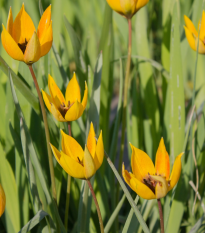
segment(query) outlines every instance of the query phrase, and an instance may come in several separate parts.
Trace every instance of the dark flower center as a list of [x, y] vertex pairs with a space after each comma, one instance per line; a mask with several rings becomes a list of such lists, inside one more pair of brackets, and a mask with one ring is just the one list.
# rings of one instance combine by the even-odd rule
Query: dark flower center
[[[154, 180], [150, 175], [149, 172], [146, 178], [143, 178], [143, 182], [147, 187], [151, 189], [151, 190], [155, 195], [155, 188], [158, 182], [161, 187], [162, 185], [163, 184], [159, 181]], [[168, 186], [170, 186], [170, 179], [168, 182]], [[162, 176], [160, 175], [159, 175], [157, 176]]]
[[59, 110], [62, 116], [65, 117], [65, 116], [67, 112], [71, 107], [74, 103], [71, 104], [69, 100], [68, 102], [68, 103], [67, 107], [64, 103], [61, 104]]
[[18, 43], [19, 48], [20, 48], [24, 55], [28, 42], [26, 38], [25, 37], [25, 42], [23, 43]]

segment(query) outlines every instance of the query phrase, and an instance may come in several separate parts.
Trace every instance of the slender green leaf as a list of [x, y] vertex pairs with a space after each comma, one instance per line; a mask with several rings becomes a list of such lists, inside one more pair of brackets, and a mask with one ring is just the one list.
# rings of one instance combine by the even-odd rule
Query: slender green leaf
[[[153, 156], [156, 152], [158, 147], [160, 137], [159, 132], [160, 119], [159, 118], [160, 116], [156, 89], [153, 76], [153, 70], [151, 65], [146, 63], [140, 63], [139, 65], [140, 81], [141, 85], [142, 98], [144, 102], [144, 107], [147, 115], [147, 119], [149, 124], [149, 130], [145, 131], [145, 139], [146, 149], [152, 160]], [[137, 47], [137, 53], [145, 57], [150, 58], [148, 35], [147, 34], [147, 28], [148, 24], [147, 19], [147, 7], [143, 7], [136, 15], [135, 28], [135, 32]], [[155, 138], [155, 140], [148, 141], [148, 138]], [[151, 134], [151, 137], [148, 135], [147, 134]]]
[[[25, 226], [17, 233], [26, 233], [28, 232], [41, 222], [43, 218], [44, 219], [46, 216], [50, 217], [49, 214], [42, 210], [40, 210]], [[51, 218], [50, 219], [51, 224], [52, 222], [53, 228], [54, 226], [54, 225]]]
[[189, 232], [190, 233], [194, 233], [198, 232], [198, 231], [202, 225], [204, 220], [204, 214], [196, 223]]
[[119, 213], [119, 212], [123, 205], [126, 197], [125, 194], [124, 194], [118, 204], [114, 211], [110, 217], [104, 229], [104, 232], [107, 233], [109, 232], [111, 227]]
[[[134, 214], [134, 210], [135, 209], [131, 208], [128, 216], [123, 229], [122, 232], [123, 233], [131, 232], [135, 232], [136, 230], [136, 224], [137, 226], [136, 217]], [[139, 198], [138, 194], [134, 201], [136, 205], [137, 205]]]
[[[37, 174], [43, 190], [47, 200], [47, 202], [49, 206], [51, 211], [51, 215], [54, 220], [56, 217], [60, 225], [62, 231], [65, 232], [65, 229], [59, 216], [58, 211], [56, 205], [52, 199], [50, 192], [47, 186], [47, 185], [43, 172], [41, 168], [41, 165], [36, 154], [29, 131], [24, 121], [21, 122], [23, 122], [23, 126], [24, 134], [26, 135], [27, 143], [27, 148], [29, 151], [31, 156], [31, 160]], [[9, 77], [12, 93], [14, 101], [18, 115], [20, 119], [23, 119], [23, 115], [19, 105], [18, 102], [18, 100], [15, 91], [12, 79], [12, 75], [13, 74], [9, 73]]]
[[10, 70], [14, 84], [16, 87], [21, 93], [28, 101], [37, 114], [39, 114], [40, 113], [39, 104], [37, 97], [32, 93], [28, 86], [28, 85], [25, 84], [25, 79], [24, 82], [13, 72], [1, 56], [0, 57], [0, 69], [7, 75], [9, 74], [9, 70]]
[[76, 64], [79, 68], [80, 66], [85, 73], [86, 70], [85, 63], [84, 63], [82, 54], [81, 45], [80, 41], [73, 28], [69, 22], [68, 21], [65, 15], [64, 16], [64, 20], [67, 31], [70, 37], [71, 42], [73, 47], [74, 55]]
[[119, 183], [130, 204], [133, 209], [136, 216], [145, 233], [150, 233], [150, 232], [144, 220], [143, 219], [142, 214], [141, 216], [140, 212], [135, 204], [135, 203], [131, 196], [122, 179], [117, 170], [108, 156], [106, 152], [104, 152], [107, 159], [107, 161], [114, 173]]
[[20, 221], [19, 210], [18, 193], [15, 179], [13, 171], [9, 163], [6, 158], [5, 152], [4, 152], [1, 143], [0, 146], [0, 180], [6, 196], [6, 200], [5, 219], [7, 230], [6, 228], [7, 232], [15, 233], [16, 232], [20, 229]]
[[113, 55], [114, 55], [113, 51], [114, 47], [113, 42], [112, 16], [112, 10], [106, 2], [106, 4], [104, 14], [104, 19], [102, 31], [100, 41], [99, 50], [102, 51], [103, 57], [102, 81], [101, 84], [101, 93], [100, 99], [101, 103], [100, 110], [100, 127], [103, 131], [103, 134], [107, 136], [105, 137], [104, 138], [104, 146], [106, 150], [109, 149], [109, 133], [110, 135], [109, 128], [109, 121], [110, 109], [111, 101], [113, 90], [113, 65], [111, 62], [113, 59]]
[[[170, 98], [170, 124], [169, 128], [170, 142], [170, 158], [171, 164], [173, 164], [175, 157], [183, 151], [183, 145], [185, 137], [185, 115], [184, 94], [184, 90], [182, 70], [182, 66], [180, 44], [179, 22], [178, 13], [177, 15], [178, 10], [178, 6], [177, 1], [174, 6], [173, 13], [172, 22], [171, 45], [170, 71], [169, 89], [168, 98]], [[169, 232], [178, 232], [180, 227], [181, 219], [183, 215], [184, 209], [183, 203], [178, 201], [179, 200], [174, 200], [171, 210], [167, 230]], [[181, 183], [179, 183], [176, 189], [183, 189], [180, 186]], [[181, 194], [182, 197], [185, 194]]]

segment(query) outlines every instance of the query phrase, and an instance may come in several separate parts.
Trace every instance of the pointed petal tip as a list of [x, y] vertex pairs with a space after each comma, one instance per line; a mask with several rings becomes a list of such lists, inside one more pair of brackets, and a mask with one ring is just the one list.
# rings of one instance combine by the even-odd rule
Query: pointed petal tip
[[131, 142], [129, 142], [131, 148], [133, 151], [133, 146]]
[[60, 132], [63, 137], [64, 133], [62, 129], [60, 129]]

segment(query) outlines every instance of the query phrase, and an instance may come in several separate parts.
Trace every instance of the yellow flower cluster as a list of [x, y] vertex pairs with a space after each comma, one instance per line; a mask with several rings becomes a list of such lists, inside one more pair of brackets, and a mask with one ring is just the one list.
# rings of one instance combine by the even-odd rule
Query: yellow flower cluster
[[[129, 186], [140, 196], [146, 199], [158, 199], [163, 197], [175, 186], [179, 179], [181, 171], [181, 160], [182, 152], [176, 159], [170, 177], [170, 166], [169, 157], [165, 147], [163, 139], [162, 138], [156, 155], [155, 166], [147, 154], [131, 145], [132, 151], [131, 163], [133, 174], [126, 171], [123, 163], [122, 171], [122, 175]], [[40, 20], [37, 31], [30, 17], [26, 12], [23, 4], [21, 9], [13, 23], [12, 9], [10, 8], [6, 29], [3, 25], [3, 30], [1, 36], [3, 46], [9, 55], [14, 59], [24, 62], [29, 65], [35, 62], [48, 53], [52, 45], [53, 37], [51, 15], [51, 5], [46, 10]], [[86, 146], [84, 150], [74, 138], [66, 134], [61, 129], [62, 141], [61, 146], [63, 150], [60, 151], [50, 143], [50, 145], [56, 159], [63, 169], [71, 176], [82, 179], [90, 179], [100, 167], [103, 161], [104, 155], [104, 146], [103, 144], [102, 131], [97, 141], [93, 125], [91, 122]], [[48, 80], [48, 84], [50, 95], [42, 90], [43, 99], [48, 109], [55, 119], [61, 122], [69, 122], [74, 121], [81, 117], [86, 107], [88, 96], [88, 90], [86, 81], [84, 95], [81, 102], [80, 88], [75, 73], [67, 86], [65, 97], [62, 93], [52, 77], [49, 75]], [[129, 19], [141, 8], [148, 3], [149, 0], [106, 0], [112, 9]], [[186, 25], [185, 30], [187, 38], [192, 49], [196, 50], [198, 34], [192, 22], [185, 16]], [[3, 189], [0, 184], [0, 217], [4, 211], [5, 205], [5, 195]], [[202, 30], [199, 37], [199, 53], [205, 53], [204, 38]], [[203, 12], [202, 24], [205, 25], [205, 17]]]

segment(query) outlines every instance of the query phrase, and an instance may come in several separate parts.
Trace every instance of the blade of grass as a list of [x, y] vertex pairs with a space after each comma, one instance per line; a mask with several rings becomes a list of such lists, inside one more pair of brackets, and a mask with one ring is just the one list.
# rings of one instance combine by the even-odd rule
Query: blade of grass
[[102, 51], [103, 57], [102, 81], [101, 85], [100, 108], [100, 128], [102, 129], [103, 133], [107, 137], [104, 137], [104, 145], [105, 149], [109, 149], [109, 140], [110, 135], [109, 128], [109, 123], [110, 107], [113, 90], [113, 64], [112, 66], [111, 62], [113, 59], [114, 54], [113, 50], [114, 50], [113, 38], [112, 17], [112, 10], [107, 3], [105, 4], [104, 19], [103, 26], [100, 39], [99, 50]]
[[[136, 229], [136, 216], [134, 214], [134, 210], [132, 207], [131, 209], [128, 216], [122, 231], [122, 233], [133, 232], [137, 231], [136, 230], [135, 227]], [[139, 198], [139, 196], [137, 195], [134, 201], [136, 205], [137, 205]]]
[[29, 131], [24, 121], [23, 115], [20, 107], [18, 101], [14, 87], [12, 79], [12, 75], [9, 71], [9, 79], [11, 87], [13, 98], [16, 109], [19, 119], [23, 118], [22, 119], [23, 124], [23, 129], [27, 139], [27, 148], [30, 152], [31, 158], [32, 163], [38, 176], [43, 190], [47, 200], [47, 202], [50, 208], [52, 219], [53, 217], [53, 220], [57, 218], [57, 220], [60, 226], [62, 231], [65, 233], [65, 229], [60, 218], [56, 205], [52, 199], [50, 192], [48, 187], [42, 170], [41, 165], [36, 154]]
[[113, 171], [122, 189], [128, 200], [130, 204], [133, 209], [136, 216], [145, 233], [150, 233], [150, 232], [140, 212], [135, 204], [134, 200], [132, 198], [121, 177], [116, 169], [114, 165], [108, 156], [106, 152], [104, 152], [108, 163], [111, 168]]
[[125, 194], [124, 194], [116, 207], [114, 211], [110, 217], [104, 229], [104, 231], [105, 233], [109, 233], [111, 227], [119, 213], [121, 208], [122, 208], [123, 205], [126, 197]]
[[25, 84], [25, 79], [24, 82], [13, 72], [1, 56], [0, 57], [0, 68], [7, 76], [10, 70], [14, 84], [16, 87], [27, 100], [31, 105], [34, 110], [37, 114], [41, 114], [40, 113], [39, 103], [37, 98], [31, 91], [28, 87], [29, 86]]
[[[41, 220], [47, 216], [50, 217], [49, 215], [49, 214], [42, 210], [40, 210], [25, 226], [17, 233], [26, 233], [28, 232], [41, 222]], [[50, 218], [50, 222], [53, 223], [52, 219]], [[54, 224], [52, 226], [54, 229]]]

